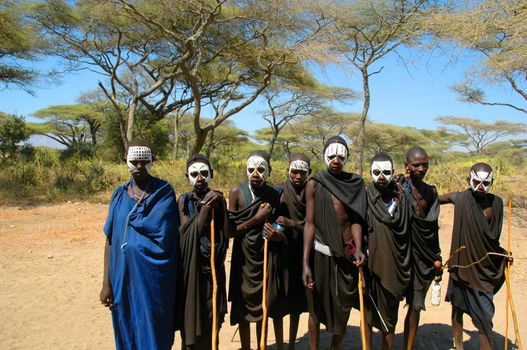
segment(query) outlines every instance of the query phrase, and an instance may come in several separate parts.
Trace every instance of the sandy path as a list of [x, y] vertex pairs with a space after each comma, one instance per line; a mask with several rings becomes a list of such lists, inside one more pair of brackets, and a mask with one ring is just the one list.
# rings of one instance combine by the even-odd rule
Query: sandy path
[[[104, 240], [102, 231], [107, 209], [106, 205], [79, 203], [26, 207], [0, 207], [0, 349], [113, 349], [113, 335], [109, 311], [100, 305], [98, 298], [102, 275], [102, 256]], [[523, 343], [527, 346], [527, 223], [527, 210], [514, 210], [511, 251], [518, 257], [511, 271], [513, 296], [520, 323]], [[451, 344], [450, 305], [444, 302], [437, 308], [427, 302], [428, 310], [422, 314], [416, 349], [448, 349]], [[505, 329], [505, 287], [496, 295], [495, 337], [499, 349], [503, 348]], [[444, 252], [448, 252], [452, 226], [452, 207], [442, 207], [441, 222], [441, 245]], [[360, 348], [358, 321], [358, 313], [354, 311], [350, 319], [348, 332], [345, 339], [345, 348]], [[239, 349], [238, 335], [233, 338], [235, 328], [225, 323], [220, 333], [221, 349]], [[470, 320], [465, 317], [465, 349], [478, 349], [478, 335]], [[307, 317], [303, 314], [300, 324], [297, 349], [307, 349]], [[401, 349], [403, 320], [406, 310], [401, 307], [394, 349]], [[330, 337], [326, 332], [322, 332], [321, 349], [328, 349]], [[506, 219], [501, 243], [503, 247], [507, 246]], [[511, 318], [508, 335], [512, 343], [515, 339]], [[274, 344], [274, 334], [271, 327], [268, 344]], [[374, 347], [379, 348], [379, 335], [375, 334]], [[179, 349], [179, 335], [176, 335], [176, 344], [173, 348]], [[446, 277], [442, 283], [443, 294], [446, 289]]]

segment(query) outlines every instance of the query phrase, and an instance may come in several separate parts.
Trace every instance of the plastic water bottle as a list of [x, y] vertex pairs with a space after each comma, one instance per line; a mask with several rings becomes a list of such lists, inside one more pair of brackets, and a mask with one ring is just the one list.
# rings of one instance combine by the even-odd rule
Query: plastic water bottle
[[398, 205], [398, 200], [394, 199], [391, 199], [386, 205], [387, 210], [390, 216], [393, 217]]
[[441, 297], [441, 286], [439, 282], [440, 281], [435, 281], [433, 285], [432, 284], [431, 300], [431, 304], [434, 306], [438, 306], [440, 305]]
[[284, 227], [278, 223], [276, 222], [275, 222], [271, 224], [277, 231], [282, 232], [285, 230], [285, 227]]

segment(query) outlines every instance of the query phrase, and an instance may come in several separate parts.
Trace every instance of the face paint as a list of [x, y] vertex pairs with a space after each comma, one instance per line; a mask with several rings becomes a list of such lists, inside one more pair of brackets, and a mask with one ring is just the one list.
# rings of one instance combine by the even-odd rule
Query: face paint
[[371, 166], [371, 173], [374, 184], [378, 182], [382, 174], [388, 183], [392, 180], [394, 171], [393, 172], [393, 167], [390, 161], [374, 161]]
[[339, 143], [331, 143], [331, 144], [327, 146], [324, 152], [324, 161], [328, 169], [330, 164], [336, 157], [340, 158], [341, 162], [344, 164], [346, 161], [348, 157], [348, 153], [346, 148], [343, 144]]
[[205, 182], [207, 183], [209, 182], [211, 173], [210, 168], [206, 163], [200, 162], [195, 162], [191, 164], [190, 164], [187, 170], [187, 172], [190, 183], [193, 187], [195, 186], [199, 176], [205, 178]]
[[265, 182], [269, 176], [270, 175], [269, 166], [266, 160], [263, 158], [259, 156], [250, 156], [247, 161], [247, 174], [250, 181], [251, 176], [256, 172], [261, 179]]
[[137, 169], [132, 162], [136, 161], [140, 161], [147, 162], [145, 166], [147, 172], [150, 173], [151, 168], [153, 163], [152, 162], [152, 156], [151, 149], [147, 147], [141, 146], [132, 146], [128, 148], [127, 159], [127, 165], [130, 172], [132, 172]]
[[484, 193], [488, 193], [492, 184], [493, 180], [493, 172], [480, 171], [476, 172], [473, 170], [471, 170], [470, 177], [470, 187], [471, 187], [473, 191], [477, 192], [479, 189], [483, 189]]
[[302, 172], [305, 173], [303, 181], [304, 184], [307, 179], [307, 177], [309, 173], [309, 164], [306, 162], [302, 160], [295, 160], [290, 163], [289, 168], [289, 177], [291, 178], [292, 174], [291, 176], [293, 170], [297, 170]]

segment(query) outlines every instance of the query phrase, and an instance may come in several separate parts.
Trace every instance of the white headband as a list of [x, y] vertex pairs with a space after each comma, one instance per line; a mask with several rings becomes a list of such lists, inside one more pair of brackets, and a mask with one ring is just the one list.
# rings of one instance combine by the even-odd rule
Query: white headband
[[[374, 183], [377, 183], [382, 175], [389, 183], [392, 180], [393, 176], [393, 167], [391, 162], [389, 161], [374, 161], [371, 165], [371, 175]], [[378, 170], [379, 171], [378, 175], [374, 174], [374, 170]], [[388, 175], [383, 173], [389, 171], [391, 173]]]
[[307, 180], [307, 175], [309, 174], [309, 170], [310, 168], [308, 163], [302, 160], [297, 159], [297, 160], [292, 161], [289, 166], [289, 178], [291, 175], [291, 171], [294, 170], [298, 170], [302, 171], [306, 173], [306, 177], [305, 180]]
[[[247, 174], [250, 181], [251, 176], [256, 172], [261, 179], [265, 182], [269, 176], [270, 175], [269, 166], [268, 162], [262, 157], [255, 155], [248, 157], [247, 164]], [[264, 169], [261, 173], [258, 169], [258, 168], [264, 168]], [[248, 172], [250, 168], [255, 169], [251, 172]]]
[[[196, 183], [199, 176], [201, 176], [205, 178], [205, 182], [208, 183], [211, 177], [211, 173], [210, 168], [206, 163], [202, 162], [194, 162], [188, 166], [187, 172], [188, 176], [191, 186], [193, 186], [194, 187]], [[204, 176], [205, 171], [207, 174], [207, 176]]]
[[324, 161], [326, 165], [328, 168], [333, 158], [331, 160], [330, 157], [337, 156], [343, 157], [344, 159], [342, 163], [344, 164], [346, 161], [348, 157], [348, 152], [346, 146], [340, 143], [336, 142], [329, 144], [326, 148], [324, 152]]
[[152, 166], [152, 153], [150, 147], [140, 146], [132, 146], [128, 148], [127, 157], [127, 165], [131, 173], [137, 168], [131, 163], [134, 161], [143, 161], [147, 162], [145, 168], [149, 174]]
[[[477, 191], [480, 187], [485, 191], [483, 192], [488, 193], [493, 182], [493, 171], [489, 172], [485, 171], [480, 171], [476, 172], [473, 170], [471, 170], [470, 177], [470, 187], [471, 187], [473, 191]], [[474, 180], [478, 181], [480, 183], [476, 186], [474, 186]], [[484, 182], [488, 182], [488, 185], [485, 185]]]

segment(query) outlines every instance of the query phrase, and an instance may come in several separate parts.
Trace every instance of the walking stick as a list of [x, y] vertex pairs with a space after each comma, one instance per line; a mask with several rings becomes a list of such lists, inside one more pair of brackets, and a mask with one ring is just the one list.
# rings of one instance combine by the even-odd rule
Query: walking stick
[[359, 267], [359, 276], [358, 283], [360, 310], [360, 318], [362, 349], [367, 349], [366, 334], [366, 329], [365, 316], [364, 309], [363, 288], [363, 272], [362, 267]]
[[[510, 306], [513, 319], [514, 327], [515, 331], [516, 339], [518, 343], [518, 349], [523, 350], [523, 347], [519, 330], [518, 322], [511, 291], [510, 282], [510, 260], [507, 261], [506, 278], [506, 289], [507, 293], [506, 304], [507, 311], [506, 316], [506, 328], [507, 326], [505, 337], [505, 349], [507, 349], [508, 327], [508, 306]], [[512, 205], [512, 199], [509, 199], [508, 208], [508, 246], [507, 255], [510, 256], [511, 229]]]
[[267, 341], [267, 322], [268, 312], [266, 300], [267, 286], [267, 275], [268, 261], [267, 263], [268, 257], [268, 241], [266, 238], [264, 241], [264, 250], [263, 273], [263, 277], [262, 300], [262, 311], [263, 311], [261, 332], [260, 350], [265, 350]]
[[[504, 349], [507, 350], [508, 348], [508, 339], [509, 319], [509, 310], [508, 303], [509, 305], [510, 288], [510, 284], [506, 282], [506, 319], [505, 340], [505, 344]], [[510, 245], [511, 219], [512, 201], [509, 197], [508, 208], [508, 240], [507, 255], [510, 255]], [[510, 277], [510, 260], [508, 260], [506, 269], [505, 274], [506, 281], [508, 281]]]
[[217, 288], [218, 290], [215, 262], [215, 227], [214, 212], [214, 208], [212, 208], [211, 215], [211, 231], [210, 242], [211, 246], [210, 261], [212, 273], [213, 288], [212, 299], [212, 349], [217, 350], [217, 339], [218, 335], [217, 328]]

